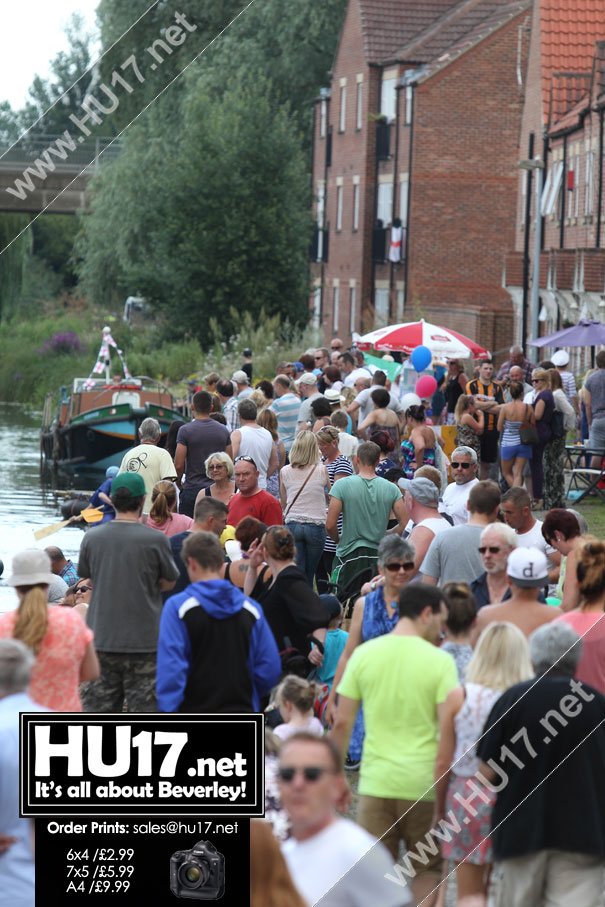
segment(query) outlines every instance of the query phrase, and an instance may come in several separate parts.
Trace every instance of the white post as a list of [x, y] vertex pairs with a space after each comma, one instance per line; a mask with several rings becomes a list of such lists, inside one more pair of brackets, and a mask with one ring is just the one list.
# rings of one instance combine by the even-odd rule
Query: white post
[[535, 203], [534, 242], [533, 270], [530, 303], [530, 331], [531, 339], [536, 339], [539, 335], [539, 322], [540, 300], [539, 290], [540, 280], [540, 261], [542, 230], [541, 199], [543, 188], [543, 175], [544, 165], [540, 158], [536, 157], [533, 162], [535, 173], [535, 188], [536, 192]]

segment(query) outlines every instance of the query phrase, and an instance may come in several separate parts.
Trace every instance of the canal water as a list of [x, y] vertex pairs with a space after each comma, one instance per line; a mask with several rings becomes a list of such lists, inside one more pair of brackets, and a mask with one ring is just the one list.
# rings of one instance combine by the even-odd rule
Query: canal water
[[[33, 547], [43, 548], [49, 545], [57, 545], [64, 551], [65, 555], [76, 562], [83, 532], [80, 528], [68, 527], [38, 542], [34, 538], [33, 532], [40, 527], [61, 521], [60, 505], [64, 498], [56, 494], [57, 485], [40, 480], [40, 447], [39, 438], [41, 415], [27, 412], [20, 405], [0, 404], [0, 558], [5, 566], [0, 582], [0, 611], [7, 611], [17, 606], [15, 591], [6, 584], [6, 577], [11, 573], [11, 561], [14, 554], [24, 548]], [[63, 479], [59, 490], [69, 487]]]

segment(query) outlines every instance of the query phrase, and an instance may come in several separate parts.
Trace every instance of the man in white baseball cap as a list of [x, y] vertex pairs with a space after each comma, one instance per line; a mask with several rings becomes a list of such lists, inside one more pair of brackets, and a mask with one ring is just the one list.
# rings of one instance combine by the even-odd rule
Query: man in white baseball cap
[[514, 624], [528, 637], [539, 627], [562, 615], [561, 609], [538, 602], [539, 596], [542, 589], [548, 585], [548, 566], [545, 554], [536, 547], [517, 547], [509, 554], [507, 562], [507, 573], [512, 597], [501, 603], [487, 605], [479, 610], [472, 638], [474, 645], [484, 627], [496, 621], [507, 621]]
[[567, 369], [570, 359], [569, 354], [564, 350], [557, 350], [550, 360], [556, 367], [560, 375], [564, 392], [577, 414], [578, 411], [578, 397], [575, 378], [572, 372]]
[[234, 372], [231, 379], [236, 385], [237, 389], [237, 393], [236, 395], [239, 400], [243, 399], [251, 395], [253, 391], [249, 384], [248, 374], [241, 369]]
[[302, 401], [299, 412], [297, 428], [298, 431], [307, 430], [311, 428], [313, 420], [311, 406], [311, 402], [321, 395], [318, 390], [317, 383], [317, 376], [309, 372], [304, 372], [300, 378], [296, 382]]

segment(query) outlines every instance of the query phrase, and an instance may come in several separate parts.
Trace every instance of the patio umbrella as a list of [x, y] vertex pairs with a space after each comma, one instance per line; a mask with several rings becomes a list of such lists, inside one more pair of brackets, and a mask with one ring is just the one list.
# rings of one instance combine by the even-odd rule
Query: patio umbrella
[[368, 349], [400, 351], [410, 354], [415, 348], [421, 345], [427, 347], [435, 356], [451, 358], [488, 358], [490, 354], [486, 349], [458, 332], [422, 320], [417, 322], [403, 323], [375, 330], [358, 338], [356, 346], [360, 349]]
[[596, 320], [583, 319], [573, 326], [559, 331], [546, 337], [541, 337], [530, 341], [531, 345], [540, 348], [546, 346], [571, 347], [593, 347], [605, 344], [605, 324]]

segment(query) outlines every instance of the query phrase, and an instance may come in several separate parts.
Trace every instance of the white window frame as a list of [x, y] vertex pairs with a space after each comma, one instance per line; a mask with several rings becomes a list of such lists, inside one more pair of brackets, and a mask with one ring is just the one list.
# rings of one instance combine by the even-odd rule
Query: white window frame
[[397, 76], [390, 76], [386, 78], [383, 77], [381, 84], [380, 113], [386, 118], [387, 122], [391, 123], [395, 121], [396, 117], [396, 99], [397, 95], [396, 90], [397, 80]]
[[339, 284], [335, 283], [333, 287], [333, 311], [332, 313], [333, 329], [334, 332], [338, 333], [339, 317], [340, 293], [340, 289]]
[[320, 138], [325, 138], [327, 133], [327, 99], [322, 99], [320, 103], [320, 112], [319, 135]]
[[344, 133], [346, 125], [346, 80], [341, 80], [340, 84], [339, 105], [339, 128], [338, 126], [339, 133]]
[[389, 291], [388, 287], [375, 287], [374, 294], [374, 308], [375, 326], [376, 328], [388, 325], [389, 321]]
[[363, 80], [358, 78], [356, 86], [356, 130], [361, 131], [363, 124]]
[[321, 320], [322, 294], [322, 290], [321, 285], [315, 285], [313, 293], [313, 304], [312, 321], [313, 327], [316, 331], [320, 328]]
[[400, 174], [399, 197], [399, 215], [403, 229], [407, 228], [408, 214], [409, 190], [409, 173]]
[[353, 202], [352, 225], [352, 230], [356, 232], [359, 230], [360, 200], [360, 185], [358, 179], [354, 178], [353, 185]]
[[354, 281], [351, 281], [349, 288], [349, 331], [352, 335], [356, 328], [356, 285]]
[[336, 187], [336, 231], [339, 232], [342, 230], [343, 218], [343, 185], [339, 183]]
[[576, 153], [573, 159], [574, 186], [573, 187], [573, 217], [577, 218], [579, 215], [580, 181], [580, 157], [579, 153]]
[[389, 176], [389, 181], [379, 182], [377, 196], [377, 211], [376, 216], [377, 220], [382, 220], [384, 228], [391, 224], [392, 220], [393, 186], [392, 180]]
[[595, 153], [591, 150], [587, 150], [586, 154], [585, 177], [585, 197], [584, 212], [585, 216], [591, 216], [594, 212], [594, 175]]
[[542, 193], [541, 202], [541, 212], [542, 216], [553, 214], [555, 211], [557, 201], [562, 182], [564, 166], [563, 161], [555, 161], [548, 173], [547, 180]]

